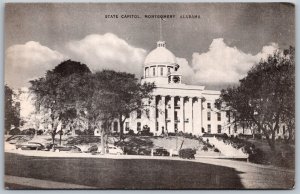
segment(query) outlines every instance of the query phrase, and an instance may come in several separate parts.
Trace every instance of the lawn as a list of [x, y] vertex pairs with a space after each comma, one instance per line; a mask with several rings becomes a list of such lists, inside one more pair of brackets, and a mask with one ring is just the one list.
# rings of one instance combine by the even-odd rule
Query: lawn
[[[9, 153], [5, 153], [5, 174], [7, 175], [32, 178], [91, 186], [101, 189], [213, 189], [218, 189], [243, 188], [239, 176], [239, 172], [232, 168], [191, 161], [152, 160], [146, 159], [118, 159], [96, 158], [54, 158], [32, 157]], [[12, 185], [5, 185], [17, 190], [21, 186], [15, 187]]]

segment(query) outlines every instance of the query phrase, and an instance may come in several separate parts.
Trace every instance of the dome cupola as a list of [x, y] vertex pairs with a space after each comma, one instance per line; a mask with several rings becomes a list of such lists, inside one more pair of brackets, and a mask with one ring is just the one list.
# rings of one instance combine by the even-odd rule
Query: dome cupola
[[176, 58], [173, 53], [166, 48], [166, 44], [165, 41], [158, 41], [157, 44], [157, 48], [151, 51], [147, 56], [144, 63], [145, 65], [146, 66], [158, 64], [162, 64], [175, 65], [176, 63]]
[[166, 84], [171, 83], [170, 80], [170, 76], [175, 73], [176, 75], [176, 72], [179, 67], [175, 55], [170, 51], [166, 48], [166, 44], [165, 41], [158, 41], [157, 44], [157, 48], [156, 48], [149, 53], [146, 57], [144, 63], [144, 78], [143, 76], [144, 81], [153, 82], [155, 82], [155, 84]]

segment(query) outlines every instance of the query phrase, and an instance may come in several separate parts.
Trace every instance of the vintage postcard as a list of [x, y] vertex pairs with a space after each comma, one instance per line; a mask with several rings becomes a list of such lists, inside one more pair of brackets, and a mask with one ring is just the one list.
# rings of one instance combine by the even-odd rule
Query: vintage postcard
[[291, 3], [6, 3], [5, 8], [5, 152], [5, 189], [20, 189], [293, 189], [295, 185], [295, 6]]

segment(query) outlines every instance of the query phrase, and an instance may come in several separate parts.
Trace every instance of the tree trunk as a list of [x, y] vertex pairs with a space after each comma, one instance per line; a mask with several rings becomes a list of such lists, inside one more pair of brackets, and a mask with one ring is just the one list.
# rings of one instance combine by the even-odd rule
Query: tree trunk
[[123, 137], [123, 125], [124, 123], [122, 119], [122, 115], [119, 116], [120, 130], [120, 141], [122, 141]]
[[103, 154], [104, 156], [105, 152], [105, 144], [104, 140], [105, 142], [104, 133], [104, 129], [102, 129], [101, 134], [101, 154]]
[[60, 142], [59, 142], [61, 146], [62, 133], [62, 131], [60, 131]]
[[271, 139], [269, 135], [269, 133], [268, 135], [265, 131], [267, 130], [263, 129], [264, 133], [266, 137], [266, 139], [272, 151], [275, 151], [275, 133], [273, 130], [271, 133]]
[[55, 133], [54, 130], [51, 134], [52, 138], [52, 143], [54, 146], [55, 138]]
[[272, 136], [271, 143], [272, 141], [271, 150], [274, 151], [275, 151], [275, 142], [276, 144], [275, 139], [275, 135], [276, 127], [273, 131], [272, 129]]
[[293, 125], [292, 124], [288, 124], [287, 126], [287, 130], [289, 134], [287, 141], [288, 143], [292, 143], [291, 142], [293, 138], [293, 129], [292, 131]]

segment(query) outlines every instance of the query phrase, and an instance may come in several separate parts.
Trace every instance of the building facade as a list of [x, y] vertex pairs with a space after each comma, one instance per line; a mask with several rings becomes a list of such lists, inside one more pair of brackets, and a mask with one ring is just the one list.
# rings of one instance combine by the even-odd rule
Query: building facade
[[[215, 106], [215, 100], [219, 98], [220, 91], [209, 90], [205, 90], [205, 86], [187, 85], [183, 83], [182, 76], [180, 72], [180, 67], [177, 63], [175, 55], [166, 48], [166, 43], [163, 41], [157, 41], [157, 47], [149, 53], [145, 59], [144, 66], [144, 74], [141, 82], [154, 82], [156, 86], [154, 90], [152, 99], [148, 101], [147, 111], [138, 111], [134, 112], [125, 120], [124, 131], [132, 130], [137, 133], [146, 127], [149, 127], [151, 132], [155, 135], [160, 135], [167, 132], [170, 133], [178, 132], [191, 133], [197, 135], [201, 135], [204, 133], [226, 133], [233, 134], [233, 129], [231, 132], [228, 121], [229, 117], [226, 113]], [[112, 123], [112, 130], [116, 132], [119, 131], [118, 126], [119, 128], [118, 120]]]

